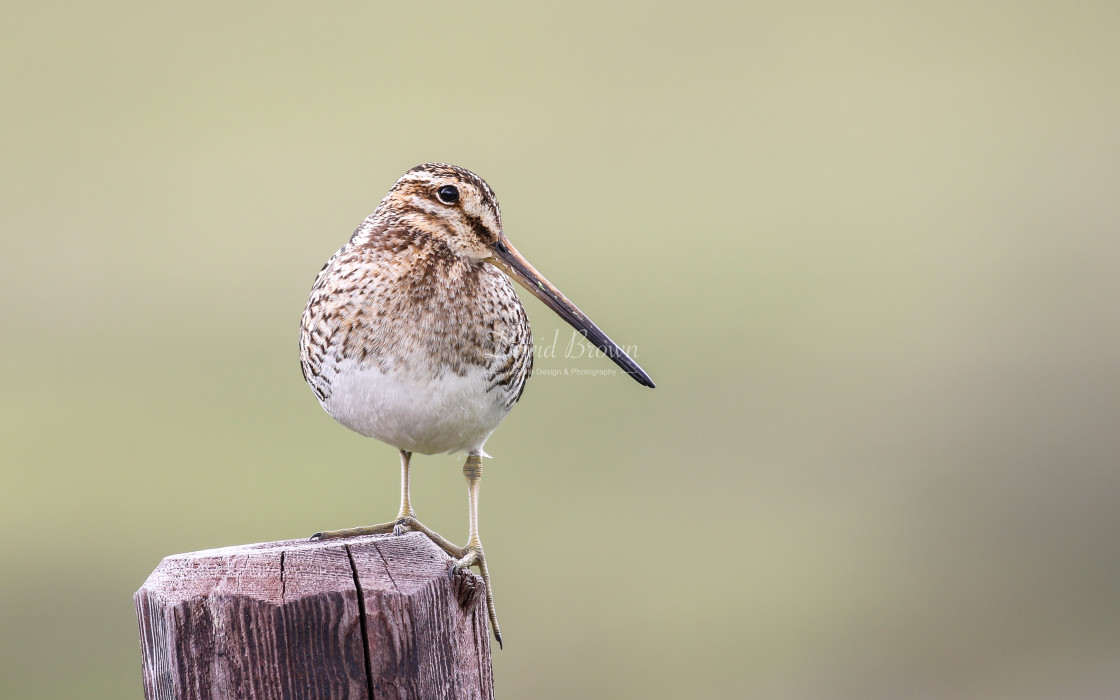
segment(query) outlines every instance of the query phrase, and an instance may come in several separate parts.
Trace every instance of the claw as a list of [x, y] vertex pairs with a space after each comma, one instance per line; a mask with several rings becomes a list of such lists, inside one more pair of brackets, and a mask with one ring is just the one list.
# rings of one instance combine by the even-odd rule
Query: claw
[[[471, 602], [471, 607], [478, 602], [475, 599], [478, 593], [483, 593], [486, 598], [489, 621], [499, 648], [502, 648], [502, 639], [494, 605], [493, 593], [485, 555], [481, 545], [475, 538], [465, 549], [463, 556], [454, 563], [449, 573], [455, 582], [458, 595], [461, 602]], [[477, 565], [482, 576], [476, 576], [468, 570], [471, 565]], [[482, 582], [482, 591], [476, 591], [478, 577]], [[468, 575], [455, 578], [456, 574], [464, 571]], [[466, 582], [467, 578], [472, 580], [471, 585]]]

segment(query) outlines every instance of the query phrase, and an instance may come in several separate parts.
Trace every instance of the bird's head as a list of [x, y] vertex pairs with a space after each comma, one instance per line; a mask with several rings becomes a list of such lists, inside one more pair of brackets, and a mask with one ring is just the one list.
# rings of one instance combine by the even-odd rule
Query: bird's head
[[380, 209], [385, 215], [415, 231], [422, 231], [458, 255], [480, 262], [490, 257], [493, 248], [503, 237], [500, 211], [496, 196], [484, 180], [466, 169], [443, 163], [428, 163], [414, 167], [401, 176], [382, 202]]
[[428, 163], [411, 168], [396, 183], [372, 217], [390, 228], [398, 226], [421, 233], [442, 244], [455, 255], [482, 264], [491, 263], [516, 281], [572, 326], [642, 385], [655, 386], [647, 373], [522, 256], [505, 237], [496, 195], [484, 180], [465, 168], [443, 163]]

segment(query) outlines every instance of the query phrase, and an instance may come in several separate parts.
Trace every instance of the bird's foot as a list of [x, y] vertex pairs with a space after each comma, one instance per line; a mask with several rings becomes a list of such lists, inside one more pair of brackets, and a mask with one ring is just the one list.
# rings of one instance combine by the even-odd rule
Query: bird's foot
[[[492, 588], [483, 548], [477, 540], [466, 547], [459, 547], [417, 520], [414, 515], [407, 515], [390, 522], [369, 526], [319, 532], [311, 536], [310, 540], [320, 540], [355, 537], [380, 534], [389, 534], [400, 535], [410, 531], [421, 532], [441, 549], [456, 560], [449, 572], [449, 578], [455, 579], [468, 573], [471, 566], [477, 566], [480, 572], [484, 587], [490, 624], [500, 648], [502, 644], [502, 638], [494, 607]], [[475, 596], [472, 592], [471, 582], [459, 581], [459, 587], [463, 603], [472, 603]], [[467, 576], [475, 581], [474, 576]]]
[[392, 532], [396, 535], [401, 535], [408, 531], [420, 532], [424, 534], [434, 543], [444, 551], [453, 557], [457, 557], [461, 556], [462, 549], [425, 525], [416, 519], [414, 515], [399, 517], [393, 524]]
[[490, 624], [495, 638], [501, 649], [502, 641], [500, 629], [495, 610], [490, 576], [488, 570], [484, 553], [481, 543], [476, 540], [464, 548], [456, 548], [457, 552], [448, 552], [457, 558], [448, 575], [453, 579], [472, 566], [478, 566], [483, 581]]
[[317, 532], [308, 539], [315, 540], [336, 539], [378, 534], [387, 534], [394, 531], [396, 525], [396, 521], [375, 525], [358, 527], [336, 530]]
[[310, 540], [319, 540], [343, 538], [392, 533], [398, 537], [410, 531], [420, 532], [426, 535], [429, 539], [443, 550], [453, 557], [460, 558], [465, 550], [459, 547], [423, 524], [412, 515], [403, 515], [393, 521], [370, 526], [365, 526], [338, 530], [318, 532], [311, 536]]

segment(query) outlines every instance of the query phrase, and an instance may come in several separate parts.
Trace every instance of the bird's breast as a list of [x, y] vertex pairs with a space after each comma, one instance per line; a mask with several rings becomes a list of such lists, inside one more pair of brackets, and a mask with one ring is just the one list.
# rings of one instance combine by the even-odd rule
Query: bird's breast
[[507, 277], [488, 263], [430, 260], [425, 265], [406, 258], [354, 254], [342, 249], [320, 273], [305, 312], [301, 331], [301, 358], [304, 374], [329, 414], [352, 429], [410, 451], [427, 452], [474, 448], [463, 443], [487, 437], [518, 399], [532, 367], [532, 338], [526, 314]]

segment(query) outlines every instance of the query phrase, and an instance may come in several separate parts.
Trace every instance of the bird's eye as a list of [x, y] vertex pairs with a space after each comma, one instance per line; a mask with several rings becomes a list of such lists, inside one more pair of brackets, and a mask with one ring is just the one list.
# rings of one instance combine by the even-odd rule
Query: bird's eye
[[439, 188], [437, 192], [437, 195], [440, 201], [445, 204], [455, 204], [459, 199], [459, 190], [454, 186], [450, 185], [446, 185]]

